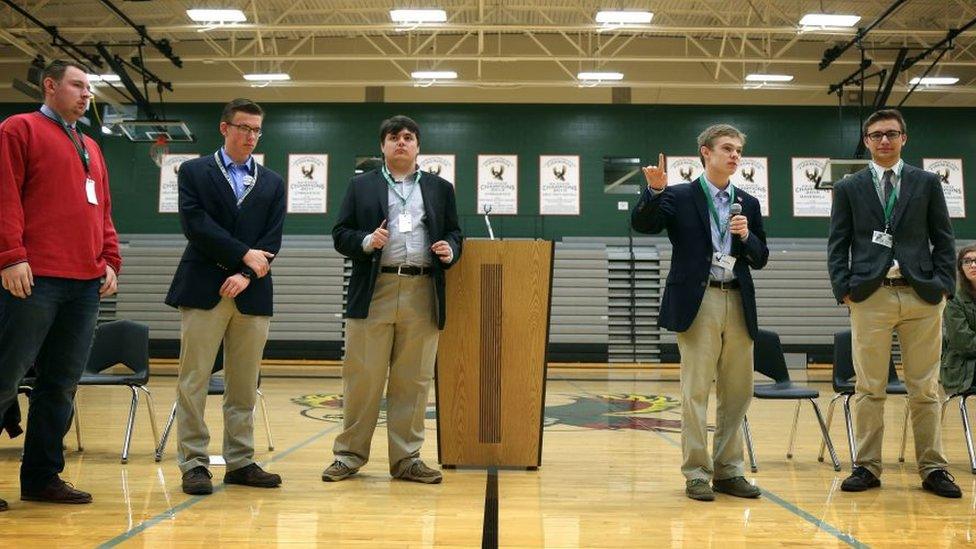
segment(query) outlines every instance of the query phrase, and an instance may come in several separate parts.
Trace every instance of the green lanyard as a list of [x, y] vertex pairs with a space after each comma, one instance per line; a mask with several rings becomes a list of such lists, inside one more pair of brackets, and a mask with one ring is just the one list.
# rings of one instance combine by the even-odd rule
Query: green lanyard
[[414, 183], [414, 187], [412, 187], [410, 192], [406, 197], [402, 196], [396, 188], [395, 183], [390, 173], [385, 164], [384, 164], [381, 171], [389, 187], [393, 192], [401, 201], [405, 207], [408, 201], [414, 193], [419, 185], [419, 181], [421, 176], [421, 171], [417, 169]]
[[[892, 192], [884, 206], [885, 232], [888, 232], [890, 227], [890, 223], [896, 201], [898, 197], [898, 190], [893, 183]], [[872, 178], [878, 195], [883, 197], [883, 191], [880, 180], [877, 177], [877, 175], [873, 169], [871, 169]], [[894, 178], [894, 173], [892, 170], [893, 176]]]
[[[76, 149], [85, 170], [87, 176], [90, 174], [89, 163], [89, 154], [84, 144], [83, 137], [78, 135], [79, 139], [75, 139], [75, 134], [57, 113], [54, 113], [53, 121], [57, 122], [62, 129], [67, 135]], [[48, 115], [42, 111], [41, 112], [46, 116]]]
[[[728, 231], [729, 225], [728, 221], [723, 225], [720, 221], [719, 216], [708, 185], [705, 179], [704, 175], [699, 177], [699, 183], [705, 195], [710, 212], [715, 223], [719, 231], [720, 243], [724, 243]], [[730, 182], [729, 187], [729, 197], [730, 205], [734, 200], [735, 196], [734, 187]]]

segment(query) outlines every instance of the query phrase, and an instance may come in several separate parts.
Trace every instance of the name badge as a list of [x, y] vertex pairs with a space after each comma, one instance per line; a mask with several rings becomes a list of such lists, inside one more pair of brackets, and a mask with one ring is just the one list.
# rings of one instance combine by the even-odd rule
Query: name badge
[[893, 236], [885, 232], [879, 231], [873, 231], [872, 242], [879, 245], [889, 248], [893, 248]]
[[412, 215], [409, 213], [401, 213], [398, 217], [398, 226], [400, 232], [404, 233], [412, 231]]
[[88, 177], [86, 180], [85, 185], [87, 200], [90, 204], [94, 205], [98, 204], [97, 198], [95, 190], [95, 182], [92, 178]]
[[712, 265], [720, 267], [726, 270], [731, 272], [735, 265], [737, 259], [733, 256], [724, 254], [716, 251], [713, 255]]

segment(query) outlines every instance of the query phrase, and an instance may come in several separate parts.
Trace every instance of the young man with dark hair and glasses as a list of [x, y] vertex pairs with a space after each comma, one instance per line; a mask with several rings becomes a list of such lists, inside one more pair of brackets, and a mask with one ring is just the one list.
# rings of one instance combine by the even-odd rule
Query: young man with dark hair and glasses
[[828, 267], [835, 298], [850, 308], [853, 362], [856, 374], [855, 419], [856, 454], [854, 472], [842, 483], [842, 491], [857, 492], [881, 486], [883, 419], [893, 330], [898, 333], [913, 427], [917, 463], [924, 489], [943, 497], [960, 498], [962, 493], [949, 472], [941, 441], [941, 404], [938, 386], [942, 336], [942, 314], [947, 298], [955, 291], [955, 264], [954, 237], [939, 176], [904, 163], [900, 156], [907, 139], [906, 124], [900, 112], [891, 109], [874, 112], [863, 124], [863, 140], [873, 159], [868, 167], [834, 185], [828, 252]]

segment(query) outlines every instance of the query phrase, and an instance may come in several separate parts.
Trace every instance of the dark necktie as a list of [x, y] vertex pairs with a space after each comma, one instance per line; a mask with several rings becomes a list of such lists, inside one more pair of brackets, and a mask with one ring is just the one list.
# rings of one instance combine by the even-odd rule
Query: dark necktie
[[884, 198], [884, 202], [886, 206], [894, 189], [894, 186], [892, 182], [893, 176], [893, 170], [888, 169], [884, 172], [883, 176]]

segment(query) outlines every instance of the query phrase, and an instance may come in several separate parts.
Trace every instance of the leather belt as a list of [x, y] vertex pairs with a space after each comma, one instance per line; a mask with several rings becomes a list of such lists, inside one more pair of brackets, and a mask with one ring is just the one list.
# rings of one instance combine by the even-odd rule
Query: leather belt
[[740, 282], [736, 279], [728, 281], [720, 281], [708, 280], [708, 287], [718, 288], [724, 290], [736, 290], [740, 289]]
[[382, 266], [380, 271], [384, 273], [393, 273], [399, 276], [410, 276], [429, 275], [432, 270], [428, 267], [422, 267], [410, 265], [401, 265], [397, 266]]
[[881, 284], [885, 286], [898, 287], [909, 286], [909, 282], [904, 278], [884, 278]]

